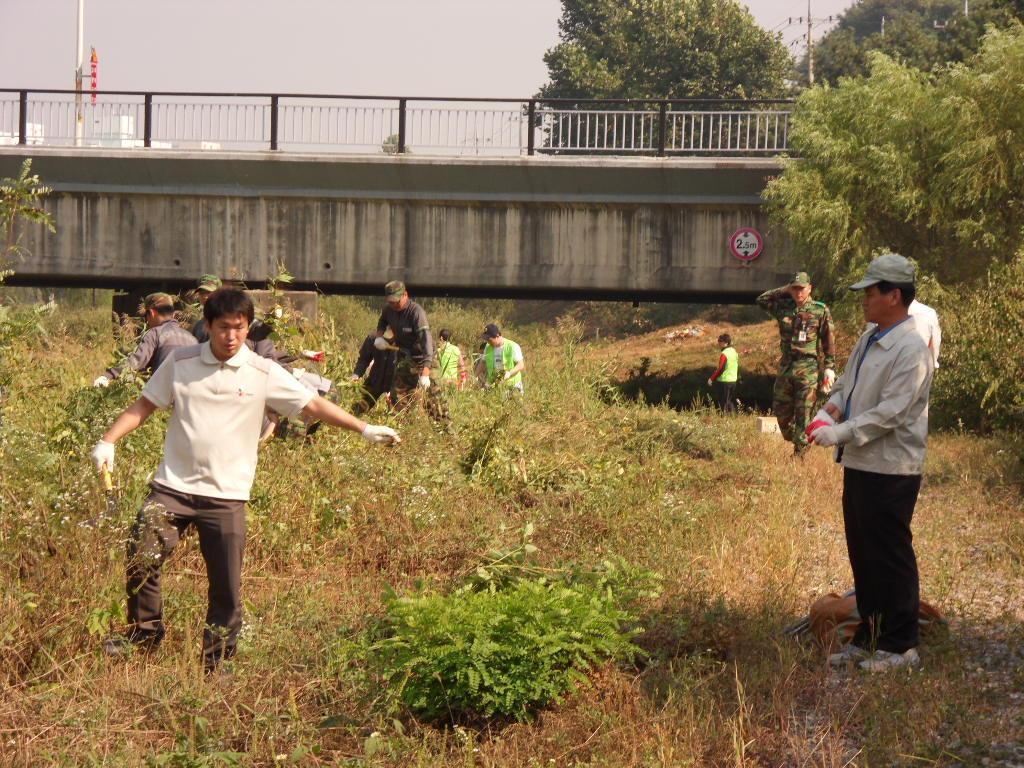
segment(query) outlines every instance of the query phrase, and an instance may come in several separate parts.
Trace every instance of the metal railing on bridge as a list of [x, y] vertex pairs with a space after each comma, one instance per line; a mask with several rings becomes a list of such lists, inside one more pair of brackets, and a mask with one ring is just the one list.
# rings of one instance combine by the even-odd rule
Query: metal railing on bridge
[[769, 156], [787, 152], [790, 100], [625, 100], [495, 99], [326, 95], [44, 90], [0, 89], [0, 144], [122, 148], [174, 148], [194, 150], [286, 150], [303, 152], [513, 156], [536, 155]]

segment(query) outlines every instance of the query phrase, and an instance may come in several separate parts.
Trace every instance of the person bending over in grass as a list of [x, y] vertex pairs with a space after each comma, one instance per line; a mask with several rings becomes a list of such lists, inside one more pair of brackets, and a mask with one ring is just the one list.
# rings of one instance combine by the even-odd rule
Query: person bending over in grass
[[161, 568], [188, 527], [196, 527], [209, 582], [209, 600], [201, 654], [206, 672], [213, 671], [221, 660], [233, 657], [242, 620], [240, 585], [245, 537], [245, 508], [256, 471], [258, 442], [265, 406], [288, 418], [299, 414], [356, 432], [372, 443], [393, 444], [400, 442], [398, 434], [388, 427], [369, 425], [309, 390], [276, 363], [253, 353], [244, 343], [255, 311], [251, 300], [242, 290], [223, 288], [213, 291], [202, 309], [209, 332], [209, 341], [177, 350], [164, 361], [143, 389], [141, 397], [121, 413], [90, 453], [98, 470], [113, 470], [116, 442], [145, 422], [156, 409], [171, 409], [162, 458], [129, 538], [127, 574], [128, 631], [105, 640], [104, 651], [115, 658], [129, 655], [134, 648], [154, 649], [163, 639]]

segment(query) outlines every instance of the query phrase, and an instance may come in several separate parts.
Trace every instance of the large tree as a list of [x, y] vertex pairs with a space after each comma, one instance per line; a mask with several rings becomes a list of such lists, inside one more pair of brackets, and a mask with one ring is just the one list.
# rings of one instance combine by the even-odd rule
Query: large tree
[[1007, 30], [991, 30], [975, 58], [932, 75], [877, 53], [871, 54], [869, 76], [842, 80], [838, 87], [809, 89], [799, 98], [791, 124], [790, 145], [800, 159], [787, 162], [783, 174], [769, 184], [767, 194], [773, 216], [791, 237], [797, 256], [818, 273], [816, 282], [837, 284], [880, 249], [889, 247], [918, 260], [925, 269], [945, 283], [973, 282], [991, 267], [1009, 261], [1020, 249], [1024, 228], [1024, 27], [1019, 22]]
[[550, 79], [537, 95], [543, 98], [761, 98], [781, 96], [785, 91], [784, 78], [790, 67], [789, 55], [778, 37], [760, 27], [746, 8], [734, 0], [562, 0], [563, 11], [559, 24], [561, 42], [545, 54]]
[[[841, 15], [838, 25], [822, 38], [815, 48], [815, 78], [834, 84], [843, 76], [865, 76], [869, 70], [870, 52], [881, 52], [921, 70], [933, 71], [945, 65], [964, 61], [977, 52], [986, 29], [990, 26], [1005, 28], [1024, 15], [1024, 0], [969, 0], [969, 14], [965, 16], [963, 0], [860, 0]], [[803, 75], [807, 70], [805, 61], [798, 69]]]

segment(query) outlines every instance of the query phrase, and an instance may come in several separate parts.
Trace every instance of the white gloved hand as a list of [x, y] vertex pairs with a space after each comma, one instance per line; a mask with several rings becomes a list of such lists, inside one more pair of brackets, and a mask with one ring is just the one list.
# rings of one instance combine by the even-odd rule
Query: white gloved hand
[[830, 426], [834, 426], [836, 422], [829, 412], [823, 408], [817, 412], [811, 421], [811, 423], [822, 421], [823, 422]]
[[356, 374], [352, 374], [349, 379], [350, 381], [355, 382], [360, 380], [360, 376]]
[[831, 391], [836, 379], [836, 374], [834, 370], [828, 367], [824, 372], [822, 386], [823, 392], [828, 393]]
[[115, 448], [114, 444], [100, 439], [95, 445], [90, 454], [97, 471], [102, 471], [104, 464], [108, 471], [113, 471], [114, 463]]
[[428, 389], [431, 385], [431, 380], [429, 376], [421, 375], [420, 374], [417, 385], [419, 388]]
[[385, 426], [373, 425], [367, 424], [363, 431], [361, 432], [361, 436], [369, 442], [377, 444], [391, 445], [401, 442], [399, 435], [392, 428]]
[[709, 387], [713, 385], [713, 379], [709, 378], [707, 381], [707, 386], [709, 386]]
[[388, 348], [388, 342], [383, 336], [379, 336], [374, 339], [373, 346], [378, 350], [383, 351]]
[[827, 447], [836, 445], [838, 442], [837, 428], [834, 426], [820, 426], [811, 433], [810, 438], [813, 443], [818, 446]]
[[95, 388], [104, 388], [108, 387], [111, 382], [111, 380], [108, 376], [104, 375], [99, 375], [94, 381], [92, 385]]

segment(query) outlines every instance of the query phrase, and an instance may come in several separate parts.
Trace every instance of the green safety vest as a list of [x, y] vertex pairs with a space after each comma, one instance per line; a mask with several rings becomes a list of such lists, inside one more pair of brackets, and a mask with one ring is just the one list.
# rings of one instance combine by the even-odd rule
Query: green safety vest
[[[503, 373], [512, 370], [515, 366], [514, 355], [516, 351], [520, 346], [506, 337], [503, 341], [502, 353], [503, 367]], [[493, 383], [496, 377], [494, 347], [488, 344], [484, 353], [484, 357], [486, 365], [488, 382]], [[522, 381], [522, 374], [521, 372], [507, 380], [506, 384], [511, 387], [520, 386]]]
[[725, 366], [719, 378], [722, 383], [735, 383], [738, 379], [738, 354], [733, 347], [729, 346], [722, 350], [722, 354], [726, 357], [726, 361]]
[[439, 351], [439, 379], [442, 381], [458, 381], [459, 369], [458, 363], [461, 355], [461, 350], [454, 344], [447, 342], [443, 349]]

